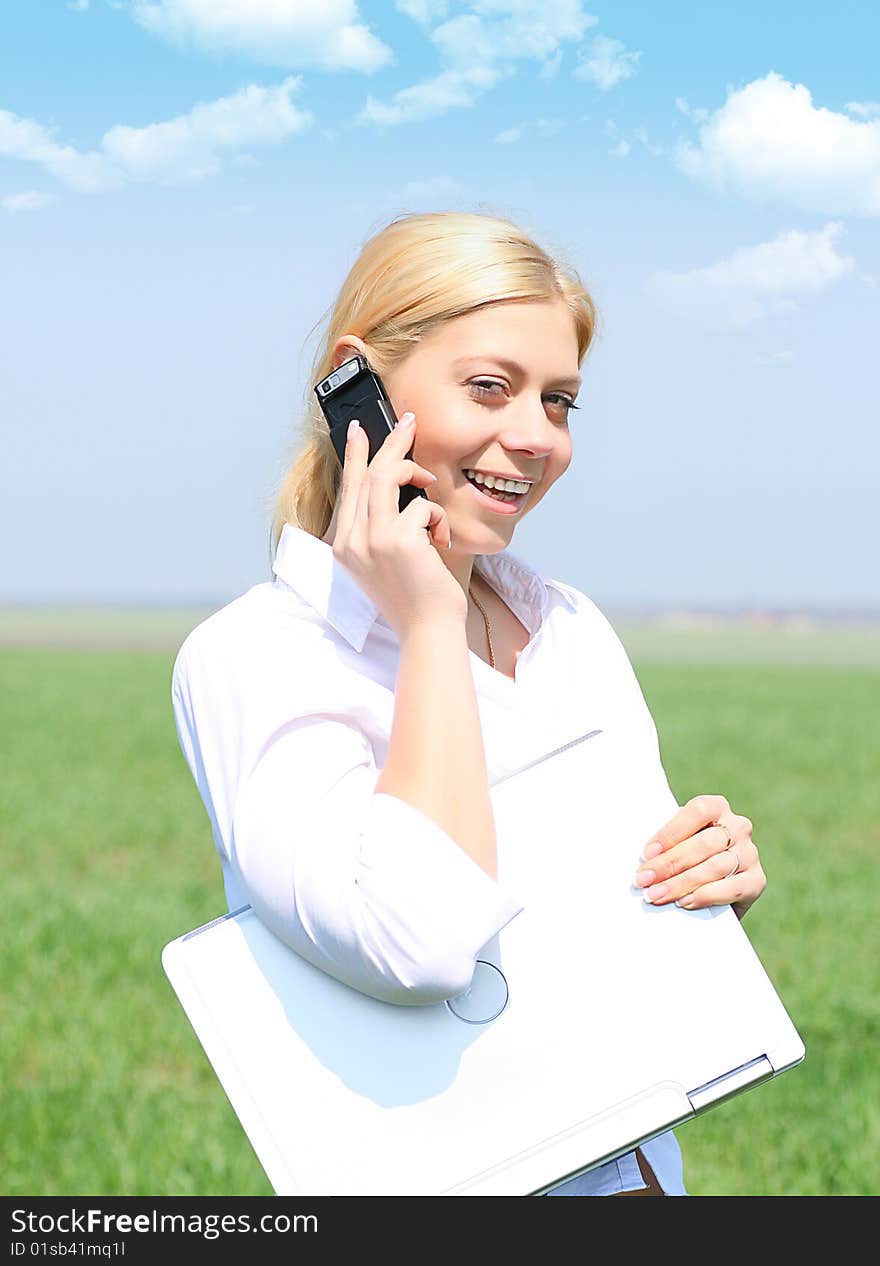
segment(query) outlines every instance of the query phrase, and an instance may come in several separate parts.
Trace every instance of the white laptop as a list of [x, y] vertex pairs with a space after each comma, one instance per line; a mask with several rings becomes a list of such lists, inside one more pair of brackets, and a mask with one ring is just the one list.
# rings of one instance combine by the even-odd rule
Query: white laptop
[[[593, 730], [493, 784], [491, 789], [499, 851], [499, 876], [526, 906], [481, 952], [470, 990], [453, 1000], [428, 1006], [400, 1006], [371, 999], [309, 964], [269, 931], [247, 905], [169, 942], [162, 954], [163, 967], [277, 1195], [539, 1195], [799, 1062], [805, 1047], [730, 906], [696, 911], [647, 905], [631, 883], [642, 845], [677, 809], [666, 785], [638, 798], [623, 784], [611, 734]], [[590, 800], [590, 831], [555, 805], [571, 801], [557, 792], [574, 778]], [[760, 1089], [772, 1111], [773, 1087]]]

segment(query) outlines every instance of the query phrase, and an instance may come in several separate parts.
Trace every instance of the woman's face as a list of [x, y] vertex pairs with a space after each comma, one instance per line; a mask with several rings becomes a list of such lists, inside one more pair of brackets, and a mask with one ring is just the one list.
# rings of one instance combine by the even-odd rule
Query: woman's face
[[[536, 506], [571, 463], [572, 443], [568, 420], [568, 402], [573, 401], [579, 387], [577, 338], [573, 318], [564, 300], [504, 302], [449, 321], [426, 336], [399, 367], [382, 377], [398, 418], [407, 409], [416, 415], [413, 459], [438, 477], [426, 494], [447, 511], [454, 548], [467, 553], [489, 553], [505, 548], [517, 523]], [[488, 504], [464, 475], [465, 468], [533, 481], [520, 509], [513, 513], [499, 513]]]

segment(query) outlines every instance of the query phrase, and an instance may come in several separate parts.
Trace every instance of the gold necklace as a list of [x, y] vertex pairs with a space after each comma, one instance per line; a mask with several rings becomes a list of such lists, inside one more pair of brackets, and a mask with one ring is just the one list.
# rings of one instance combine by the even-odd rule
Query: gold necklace
[[489, 651], [490, 665], [494, 670], [495, 664], [494, 652], [493, 650], [489, 620], [485, 610], [469, 586], [469, 594], [483, 617], [485, 625]]

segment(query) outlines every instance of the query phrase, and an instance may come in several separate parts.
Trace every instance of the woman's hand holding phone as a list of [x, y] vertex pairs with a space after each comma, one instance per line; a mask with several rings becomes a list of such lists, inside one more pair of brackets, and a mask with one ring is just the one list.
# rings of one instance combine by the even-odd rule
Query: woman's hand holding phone
[[442, 507], [422, 496], [415, 497], [401, 513], [399, 509], [399, 488], [409, 483], [425, 488], [435, 479], [427, 469], [404, 457], [412, 445], [415, 425], [413, 414], [404, 414], [395, 430], [391, 430], [372, 460], [368, 462], [369, 440], [361, 426], [350, 426], [345, 450], [337, 525], [332, 548], [335, 556], [380, 609], [401, 640], [413, 627], [442, 620], [465, 623], [467, 615], [467, 596], [436, 551], [449, 548], [451, 538], [447, 514]]

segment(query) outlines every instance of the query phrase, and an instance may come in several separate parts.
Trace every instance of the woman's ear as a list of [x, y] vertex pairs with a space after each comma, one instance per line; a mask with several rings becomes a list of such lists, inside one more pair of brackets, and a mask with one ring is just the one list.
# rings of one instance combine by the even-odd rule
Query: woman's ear
[[345, 334], [334, 344], [333, 353], [333, 370], [337, 369], [343, 363], [358, 354], [366, 358], [367, 354], [366, 344], [357, 336], [352, 334]]

